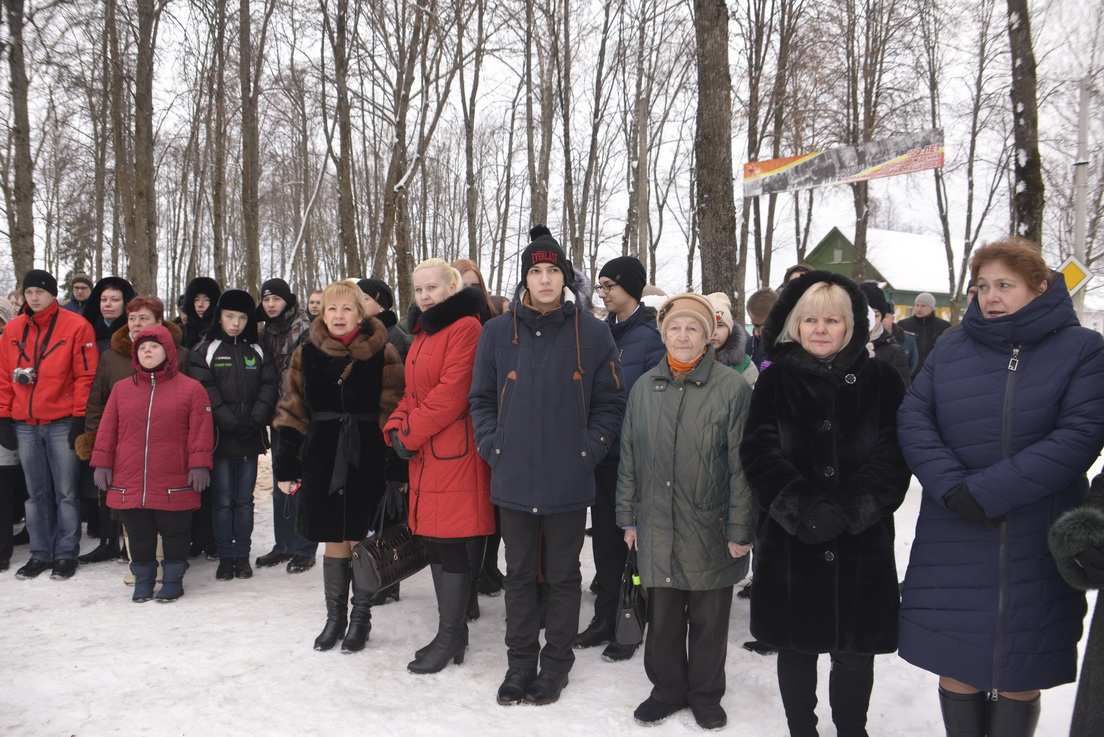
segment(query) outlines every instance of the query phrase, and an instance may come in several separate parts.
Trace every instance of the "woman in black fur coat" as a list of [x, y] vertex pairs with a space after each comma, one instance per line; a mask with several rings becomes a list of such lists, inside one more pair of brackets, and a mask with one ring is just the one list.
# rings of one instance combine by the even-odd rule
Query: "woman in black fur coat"
[[830, 696], [833, 718], [840, 737], [866, 737], [866, 713], [873, 681], [873, 655], [896, 650], [898, 595], [892, 516], [907, 492], [910, 475], [897, 443], [896, 412], [905, 390], [894, 368], [869, 358], [867, 304], [858, 287], [844, 276], [812, 271], [786, 286], [762, 330], [770, 365], [758, 378], [740, 451], [744, 469], [760, 509], [756, 546], [757, 563], [751, 605], [751, 630], [755, 638], [777, 648], [779, 685], [792, 737], [816, 737], [816, 666], [818, 654], [830, 653], [832, 661]]

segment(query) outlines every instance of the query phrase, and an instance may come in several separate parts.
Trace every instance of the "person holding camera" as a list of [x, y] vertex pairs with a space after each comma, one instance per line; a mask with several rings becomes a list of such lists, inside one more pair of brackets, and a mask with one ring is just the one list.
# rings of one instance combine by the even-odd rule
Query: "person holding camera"
[[61, 309], [57, 301], [57, 280], [45, 270], [32, 269], [21, 282], [25, 303], [22, 313], [8, 324], [0, 351], [0, 446], [18, 451], [29, 493], [26, 515], [31, 544], [31, 558], [17, 573], [18, 578], [29, 579], [51, 569], [53, 579], [68, 579], [75, 573], [80, 545], [80, 511], [78, 485], [78, 461], [72, 445], [82, 431], [85, 406], [99, 360], [92, 327], [81, 315]]

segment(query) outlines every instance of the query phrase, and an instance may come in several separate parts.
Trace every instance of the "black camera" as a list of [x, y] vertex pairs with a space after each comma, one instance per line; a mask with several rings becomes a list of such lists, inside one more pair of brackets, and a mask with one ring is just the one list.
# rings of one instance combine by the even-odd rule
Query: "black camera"
[[36, 370], [32, 367], [15, 368], [12, 373], [12, 381], [17, 384], [26, 385], [32, 385], [36, 383]]

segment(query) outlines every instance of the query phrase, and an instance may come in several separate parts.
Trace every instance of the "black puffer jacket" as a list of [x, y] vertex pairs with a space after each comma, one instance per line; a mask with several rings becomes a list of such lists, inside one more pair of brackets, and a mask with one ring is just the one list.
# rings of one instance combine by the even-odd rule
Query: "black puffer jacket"
[[259, 327], [259, 342], [266, 356], [271, 358], [281, 385], [289, 367], [292, 354], [310, 328], [310, 320], [299, 311], [296, 298], [293, 294], [283, 313], [274, 319], [268, 320], [259, 306], [257, 312], [257, 319], [264, 323]]
[[[193, 348], [206, 337], [206, 332], [212, 323], [216, 305], [222, 291], [218, 283], [210, 277], [197, 277], [188, 284], [185, 291], [183, 309], [188, 321], [183, 327], [184, 335], [183, 345], [187, 348]], [[195, 313], [194, 302], [195, 298], [202, 293], [210, 298], [210, 306], [202, 319]]]
[[[82, 314], [92, 325], [95, 332], [97, 348], [101, 355], [110, 345], [113, 333], [127, 324], [125, 305], [136, 296], [135, 290], [128, 280], [115, 276], [110, 276], [102, 279], [95, 285], [88, 300], [84, 303]], [[106, 322], [100, 311], [100, 302], [102, 294], [106, 289], [114, 289], [122, 292], [124, 309], [122, 315], [110, 322]]]
[[908, 358], [902, 346], [898, 344], [892, 334], [883, 331], [872, 342], [875, 358], [888, 364], [894, 368], [900, 376], [906, 389], [911, 382], [911, 371]]
[[264, 452], [267, 446], [266, 426], [272, 421], [279, 392], [279, 379], [272, 357], [257, 343], [256, 322], [252, 317], [242, 334], [233, 338], [226, 336], [220, 327], [218, 306], [211, 306], [212, 326], [209, 339], [203, 341], [191, 350], [189, 374], [201, 382], [208, 393], [214, 415], [217, 439], [216, 456], [225, 458], [254, 456]]

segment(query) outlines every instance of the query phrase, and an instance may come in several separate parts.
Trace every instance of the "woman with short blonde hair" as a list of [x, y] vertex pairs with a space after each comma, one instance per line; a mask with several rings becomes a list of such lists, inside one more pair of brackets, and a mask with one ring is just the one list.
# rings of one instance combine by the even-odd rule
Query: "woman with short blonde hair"
[[778, 337], [777, 343], [800, 342], [800, 325], [807, 317], [824, 314], [840, 315], [846, 327], [843, 339], [844, 346], [850, 342], [854, 329], [854, 318], [851, 299], [843, 287], [827, 282], [816, 282], [804, 292], [787, 317], [782, 331]]

